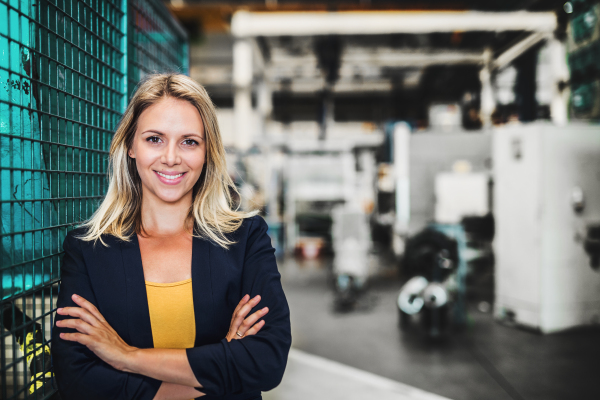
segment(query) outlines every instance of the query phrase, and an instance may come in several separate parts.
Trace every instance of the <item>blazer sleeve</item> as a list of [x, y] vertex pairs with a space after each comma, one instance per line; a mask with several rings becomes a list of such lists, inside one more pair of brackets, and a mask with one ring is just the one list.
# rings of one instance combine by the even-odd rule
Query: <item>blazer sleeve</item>
[[244, 294], [261, 295], [261, 301], [257, 308], [269, 307], [269, 312], [264, 318], [265, 324], [258, 334], [229, 342], [224, 338], [218, 343], [187, 349], [188, 361], [198, 381], [204, 387], [200, 389], [204, 394], [219, 396], [256, 391], [268, 391], [277, 386], [283, 377], [291, 344], [290, 317], [288, 304], [282, 288], [273, 248], [267, 232], [267, 225], [263, 217], [252, 217], [247, 240], [242, 279], [242, 289]]
[[[74, 329], [57, 327], [55, 324], [52, 330], [52, 343], [51, 350], [55, 377], [58, 385], [59, 392], [64, 400], [79, 399], [94, 399], [140, 400], [153, 399], [162, 382], [152, 378], [141, 375], [118, 371], [103, 361], [85, 346], [79, 343], [61, 339], [59, 335], [63, 332], [75, 332]], [[98, 305], [87, 271], [79, 240], [73, 237], [73, 231], [69, 231], [63, 243], [64, 253], [61, 266], [61, 280], [57, 303], [57, 307], [77, 306], [70, 297], [75, 293]], [[56, 314], [56, 320], [61, 320], [67, 317]]]

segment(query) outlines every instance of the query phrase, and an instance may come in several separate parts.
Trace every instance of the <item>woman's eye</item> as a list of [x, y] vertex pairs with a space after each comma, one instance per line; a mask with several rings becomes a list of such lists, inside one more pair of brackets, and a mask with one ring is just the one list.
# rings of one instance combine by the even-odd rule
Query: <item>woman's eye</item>
[[193, 145], [198, 145], [198, 142], [192, 139], [188, 139], [184, 140], [184, 142], [186, 145], [195, 146]]
[[160, 140], [160, 138], [156, 136], [153, 136], [146, 139], [149, 142], [154, 143], [158, 143]]

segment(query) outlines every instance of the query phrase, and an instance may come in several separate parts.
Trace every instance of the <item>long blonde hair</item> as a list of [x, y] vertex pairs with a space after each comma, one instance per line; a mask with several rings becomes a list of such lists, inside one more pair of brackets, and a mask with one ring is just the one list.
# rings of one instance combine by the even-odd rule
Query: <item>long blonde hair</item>
[[132, 146], [139, 116], [145, 109], [166, 97], [185, 100], [195, 106], [201, 117], [204, 127], [206, 146], [206, 162], [202, 172], [192, 191], [192, 204], [185, 222], [195, 221], [194, 236], [209, 239], [225, 249], [234, 242], [226, 235], [238, 229], [243, 219], [257, 214], [258, 211], [242, 212], [235, 208], [231, 193], [239, 194], [227, 171], [225, 150], [221, 138], [214, 106], [205, 89], [199, 84], [186, 75], [172, 73], [148, 75], [139, 85], [117, 127], [110, 146], [108, 175], [109, 181], [108, 190], [101, 204], [91, 217], [79, 226], [88, 228], [86, 232], [80, 239], [94, 242], [98, 239], [106, 246], [101, 237], [102, 234], [111, 234], [122, 240], [129, 241], [132, 233], [144, 233], [141, 216], [142, 194], [142, 185], [134, 160], [128, 156], [128, 151]]

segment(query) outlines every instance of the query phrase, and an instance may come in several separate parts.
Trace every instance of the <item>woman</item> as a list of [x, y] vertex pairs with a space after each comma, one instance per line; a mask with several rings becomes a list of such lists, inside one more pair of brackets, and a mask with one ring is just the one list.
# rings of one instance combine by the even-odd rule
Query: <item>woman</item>
[[102, 204], [86, 223], [68, 233], [65, 239], [57, 315], [52, 335], [53, 364], [59, 391], [64, 399], [188, 399], [203, 396], [226, 399], [261, 399], [261, 393], [277, 386], [283, 375], [291, 342], [289, 312], [265, 221], [254, 213], [243, 213], [232, 209], [230, 191], [236, 189], [226, 171], [225, 155], [213, 105], [204, 89], [187, 76], [176, 74], [151, 75], [140, 84], [115, 132], [109, 152], [109, 187]]

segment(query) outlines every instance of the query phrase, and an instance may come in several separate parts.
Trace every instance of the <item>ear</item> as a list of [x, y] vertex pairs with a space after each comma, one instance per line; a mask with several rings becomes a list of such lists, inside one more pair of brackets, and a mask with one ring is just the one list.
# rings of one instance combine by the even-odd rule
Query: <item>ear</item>
[[131, 158], [135, 158], [135, 154], [134, 154], [132, 149], [129, 149], [128, 152], [128, 156]]

